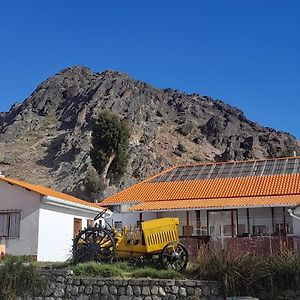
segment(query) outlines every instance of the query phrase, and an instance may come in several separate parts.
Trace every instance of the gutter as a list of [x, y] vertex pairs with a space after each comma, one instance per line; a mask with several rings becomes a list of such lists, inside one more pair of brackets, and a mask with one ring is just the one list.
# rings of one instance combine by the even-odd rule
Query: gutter
[[[42, 197], [41, 198], [41, 203], [67, 208], [71, 208], [77, 210], [79, 210], [91, 213], [98, 213], [102, 211], [103, 211], [103, 209], [90, 206], [65, 200], [51, 196], [44, 196]], [[112, 212], [109, 210], [104, 213], [103, 218], [109, 218], [112, 216]]]

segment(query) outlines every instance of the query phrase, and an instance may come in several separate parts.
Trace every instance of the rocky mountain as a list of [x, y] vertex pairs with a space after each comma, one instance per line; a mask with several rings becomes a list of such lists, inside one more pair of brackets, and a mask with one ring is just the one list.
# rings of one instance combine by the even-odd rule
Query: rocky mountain
[[176, 164], [204, 161], [244, 160], [256, 158], [293, 155], [300, 152], [299, 142], [290, 134], [263, 127], [247, 119], [241, 110], [209, 97], [196, 94], [188, 94], [172, 89], [159, 90], [145, 83], [132, 79], [126, 74], [109, 70], [101, 73], [95, 73], [84, 67], [72, 67], [63, 70], [40, 84], [32, 94], [24, 102], [13, 105], [9, 111], [0, 113], [0, 169], [5, 175], [22, 179], [34, 183], [46, 185], [67, 193], [88, 198], [85, 181], [91, 163], [89, 154], [93, 119], [101, 110], [110, 110], [128, 121], [131, 128], [130, 149], [130, 157], [126, 173], [118, 186], [110, 186], [105, 189], [103, 197], [170, 166]]

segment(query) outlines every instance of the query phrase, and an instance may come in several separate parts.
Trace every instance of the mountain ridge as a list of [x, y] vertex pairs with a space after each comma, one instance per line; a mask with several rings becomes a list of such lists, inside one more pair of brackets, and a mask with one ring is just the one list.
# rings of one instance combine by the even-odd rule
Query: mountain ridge
[[[80, 66], [73, 66], [62, 70], [39, 84], [32, 94], [21, 103], [14, 104], [9, 111], [0, 113], [0, 169], [4, 174], [31, 182], [46, 185], [67, 193], [84, 198], [102, 198], [175, 164], [208, 161], [239, 160], [291, 155], [300, 153], [300, 143], [291, 135], [285, 132], [262, 126], [248, 119], [241, 110], [221, 101], [194, 93], [190, 94], [168, 88], [158, 89], [141, 81], [133, 79], [127, 74], [118, 71], [108, 70], [97, 73], [88, 68]], [[91, 166], [91, 161], [89, 156], [91, 132], [93, 121], [99, 112], [104, 110], [110, 110], [128, 122], [131, 128], [131, 133], [127, 171], [118, 186], [109, 186], [100, 194], [90, 195], [87, 191], [85, 181]]]

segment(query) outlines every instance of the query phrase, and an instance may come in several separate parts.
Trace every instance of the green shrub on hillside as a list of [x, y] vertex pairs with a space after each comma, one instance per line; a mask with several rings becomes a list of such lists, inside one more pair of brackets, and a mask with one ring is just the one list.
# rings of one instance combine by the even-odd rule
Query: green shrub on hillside
[[98, 194], [104, 191], [107, 186], [106, 185], [103, 181], [103, 180], [92, 166], [89, 166], [87, 169], [86, 176], [85, 174], [84, 184], [86, 188], [86, 190], [90, 197], [91, 197], [95, 194]]
[[104, 111], [99, 114], [94, 123], [92, 133], [92, 148], [90, 154], [93, 165], [97, 172], [103, 176], [103, 179], [108, 179], [114, 182], [118, 181], [124, 173], [126, 169], [128, 158], [128, 152], [130, 132], [127, 123], [114, 114], [108, 111]]

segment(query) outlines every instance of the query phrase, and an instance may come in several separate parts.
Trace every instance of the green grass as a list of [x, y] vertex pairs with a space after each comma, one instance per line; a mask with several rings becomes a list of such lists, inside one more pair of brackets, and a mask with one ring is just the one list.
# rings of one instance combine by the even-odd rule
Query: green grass
[[72, 264], [73, 266], [73, 261], [71, 260], [66, 260], [68, 261], [60, 262], [43, 262], [33, 261], [32, 263], [35, 267], [39, 268], [50, 269], [64, 269], [71, 268]]
[[87, 262], [75, 265], [72, 267], [74, 274], [78, 276], [80, 275], [95, 276], [108, 277], [131, 278], [147, 278], [170, 279], [182, 279], [185, 277], [177, 271], [171, 270], [159, 269], [152, 266], [148, 266], [142, 267], [136, 267], [125, 262], [121, 263], [120, 262], [111, 264], [107, 264], [94, 262]]
[[134, 270], [130, 273], [131, 277], [138, 278], [149, 278], [168, 279], [184, 279], [184, 276], [180, 273], [174, 270], [157, 269], [149, 267], [144, 267], [146, 268], [142, 268], [136, 269]]
[[128, 267], [123, 264], [108, 264], [93, 262], [88, 262], [84, 263], [80, 263], [72, 267], [73, 270], [75, 275], [79, 276], [80, 275], [88, 275], [106, 277], [124, 277], [126, 273], [127, 274], [129, 270], [129, 265]]

